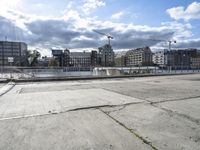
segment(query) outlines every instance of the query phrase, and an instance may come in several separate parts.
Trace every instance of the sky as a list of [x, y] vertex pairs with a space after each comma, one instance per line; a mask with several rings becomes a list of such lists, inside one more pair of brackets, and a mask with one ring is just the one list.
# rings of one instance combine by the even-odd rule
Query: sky
[[200, 48], [200, 1], [184, 0], [0, 0], [0, 40], [5, 40], [6, 38], [10, 41], [22, 41], [27, 43], [30, 49], [37, 49], [44, 55], [50, 55], [51, 48], [59, 48], [63, 49], [67, 48], [72, 51], [81, 50], [93, 50], [109, 42], [105, 36], [95, 33], [94, 30], [113, 36], [114, 38], [111, 43], [115, 51], [126, 50], [140, 47], [149, 46], [154, 50], [168, 48], [168, 41], [178, 41], [171, 46], [175, 48]]

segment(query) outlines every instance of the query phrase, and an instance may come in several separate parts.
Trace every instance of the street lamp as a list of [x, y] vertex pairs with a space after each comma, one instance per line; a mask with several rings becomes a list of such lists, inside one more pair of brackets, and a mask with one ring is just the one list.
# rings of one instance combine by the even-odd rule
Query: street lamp
[[[176, 40], [172, 41], [170, 40], [168, 41], [169, 45], [169, 53], [171, 50], [172, 43], [177, 43], [177, 41]], [[171, 67], [173, 66], [170, 66], [170, 73], [171, 71], [172, 68]], [[173, 64], [174, 66], [174, 63]]]
[[184, 53], [182, 56], [182, 72], [184, 69], [184, 60], [186, 55]]
[[177, 43], [177, 41], [176, 40], [172, 41], [170, 41], [172, 40], [168, 41], [169, 45], [169, 51], [171, 51], [171, 47], [172, 43]]

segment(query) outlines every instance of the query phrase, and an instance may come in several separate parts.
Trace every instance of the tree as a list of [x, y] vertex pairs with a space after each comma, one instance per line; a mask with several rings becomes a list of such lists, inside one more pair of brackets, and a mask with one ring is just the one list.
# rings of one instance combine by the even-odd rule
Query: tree
[[126, 57], [123, 55], [119, 57], [115, 57], [115, 66], [118, 67], [124, 67], [126, 64], [125, 65]]
[[38, 50], [34, 50], [32, 51], [28, 50], [27, 56], [28, 58], [28, 62], [29, 66], [37, 66], [38, 62], [38, 58], [41, 56], [40, 52], [36, 51]]

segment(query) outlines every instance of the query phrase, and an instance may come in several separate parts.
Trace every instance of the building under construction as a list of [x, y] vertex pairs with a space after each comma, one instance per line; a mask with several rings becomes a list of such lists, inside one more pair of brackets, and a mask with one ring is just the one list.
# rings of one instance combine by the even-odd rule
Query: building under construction
[[103, 46], [98, 48], [99, 50], [99, 62], [100, 66], [111, 67], [115, 65], [114, 62], [114, 52], [111, 46], [112, 45], [107, 44]]

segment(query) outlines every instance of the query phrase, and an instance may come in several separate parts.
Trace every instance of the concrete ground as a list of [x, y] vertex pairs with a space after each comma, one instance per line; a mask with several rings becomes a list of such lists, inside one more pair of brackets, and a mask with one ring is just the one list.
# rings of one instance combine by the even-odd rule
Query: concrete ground
[[41, 150], [86, 149], [105, 150], [109, 149], [124, 150], [149, 150], [153, 149], [166, 150], [200, 150], [200, 74], [194, 74], [192, 75], [134, 78], [81, 81], [22, 83], [10, 83], [6, 85], [1, 84], [0, 91], [1, 95], [0, 100], [0, 150], [28, 150], [26, 149]]

